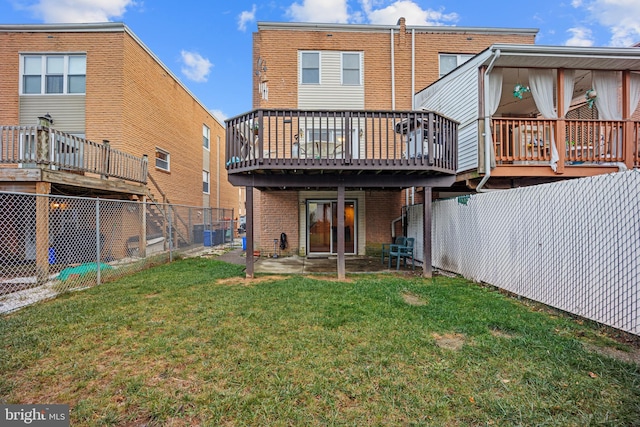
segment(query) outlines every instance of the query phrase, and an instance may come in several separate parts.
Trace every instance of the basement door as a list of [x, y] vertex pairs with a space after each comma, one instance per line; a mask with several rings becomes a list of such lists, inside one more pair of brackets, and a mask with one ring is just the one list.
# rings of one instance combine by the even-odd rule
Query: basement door
[[[337, 254], [337, 200], [309, 200], [307, 203], [307, 234], [308, 250], [309, 254]], [[356, 238], [357, 234], [355, 216], [356, 218], [356, 200], [345, 200], [344, 226], [345, 254], [355, 254], [356, 248]]]

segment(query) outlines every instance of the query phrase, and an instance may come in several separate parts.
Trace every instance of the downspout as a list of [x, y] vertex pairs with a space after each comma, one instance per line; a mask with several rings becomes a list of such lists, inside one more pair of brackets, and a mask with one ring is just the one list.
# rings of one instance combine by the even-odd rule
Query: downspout
[[403, 219], [403, 216], [401, 216], [391, 221], [391, 232], [392, 238], [396, 239], [395, 238], [395, 224]]
[[391, 92], [392, 100], [392, 107], [391, 105], [392, 110], [395, 110], [395, 67], [394, 38], [394, 31], [393, 27], [390, 31], [391, 53], [391, 86], [392, 94]]
[[484, 122], [484, 142], [485, 164], [485, 175], [476, 188], [476, 192], [484, 192], [489, 191], [482, 188], [491, 176], [491, 170], [490, 151], [492, 147], [490, 143], [491, 128], [490, 127], [490, 116], [487, 110], [487, 101], [489, 94], [489, 75], [492, 70], [496, 60], [500, 57], [501, 52], [498, 48], [485, 72], [484, 79], [484, 86], [483, 90], [484, 94], [483, 98]]

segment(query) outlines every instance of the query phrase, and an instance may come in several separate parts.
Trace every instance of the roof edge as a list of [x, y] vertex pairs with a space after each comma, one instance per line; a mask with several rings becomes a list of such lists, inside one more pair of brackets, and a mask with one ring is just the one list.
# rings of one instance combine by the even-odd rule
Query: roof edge
[[125, 31], [126, 25], [121, 22], [104, 22], [100, 23], [84, 23], [62, 24], [0, 24], [0, 31], [7, 32], [120, 32]]
[[[312, 30], [321, 31], [344, 31], [377, 32], [388, 31], [392, 29], [400, 29], [400, 25], [359, 24], [323, 23], [301, 22], [282, 22], [260, 21], [256, 23], [258, 30], [264, 29], [275, 30], [304, 30], [308, 31]], [[420, 26], [406, 25], [406, 30], [415, 30], [419, 32], [464, 33], [504, 33], [530, 35], [538, 35], [539, 29], [535, 28], [510, 28], [488, 27], [469, 27], [447, 26]]]

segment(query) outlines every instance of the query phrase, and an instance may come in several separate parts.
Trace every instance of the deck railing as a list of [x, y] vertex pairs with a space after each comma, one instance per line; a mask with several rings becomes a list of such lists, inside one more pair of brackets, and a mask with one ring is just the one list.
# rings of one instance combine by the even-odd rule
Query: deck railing
[[148, 161], [146, 157], [137, 157], [110, 147], [109, 142], [97, 143], [50, 128], [41, 126], [0, 126], [0, 164], [26, 168], [45, 167], [50, 169], [97, 174], [104, 178], [113, 177], [146, 184], [147, 178]]
[[[567, 166], [588, 164], [621, 163], [638, 166], [638, 122], [633, 122], [631, 127], [625, 127], [625, 121], [596, 120], [566, 120], [493, 118], [491, 126], [497, 164], [544, 164], [551, 160], [553, 143]], [[625, 141], [632, 146], [632, 151], [625, 150]], [[634, 158], [627, 158], [629, 153]]]
[[457, 133], [458, 123], [434, 112], [418, 111], [313, 111], [287, 110], [256, 110], [249, 113], [227, 120], [226, 163], [229, 173], [239, 173], [257, 169], [294, 169], [341, 170], [420, 169], [454, 173], [457, 166]]

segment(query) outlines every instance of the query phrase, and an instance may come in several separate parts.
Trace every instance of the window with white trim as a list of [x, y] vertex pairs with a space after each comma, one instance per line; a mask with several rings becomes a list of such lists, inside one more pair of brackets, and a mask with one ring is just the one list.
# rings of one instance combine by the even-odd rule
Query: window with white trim
[[53, 55], [23, 55], [21, 58], [20, 70], [21, 74], [20, 85], [20, 94], [85, 94], [86, 90], [86, 55]]
[[209, 150], [210, 146], [210, 128], [207, 126], [203, 124], [203, 147], [208, 150]]
[[473, 57], [475, 55], [469, 54], [439, 54], [439, 78], [447, 74], [459, 66], [463, 64]]
[[156, 147], [155, 158], [155, 164], [156, 168], [166, 171], [170, 171], [170, 154], [166, 151]]
[[320, 52], [300, 52], [300, 64], [301, 68], [300, 75], [300, 79], [301, 84], [320, 84]]
[[203, 193], [209, 194], [210, 180], [210, 173], [207, 171], [203, 170]]
[[361, 85], [361, 71], [360, 67], [361, 63], [361, 53], [357, 52], [343, 52], [341, 56], [342, 66], [342, 85]]

